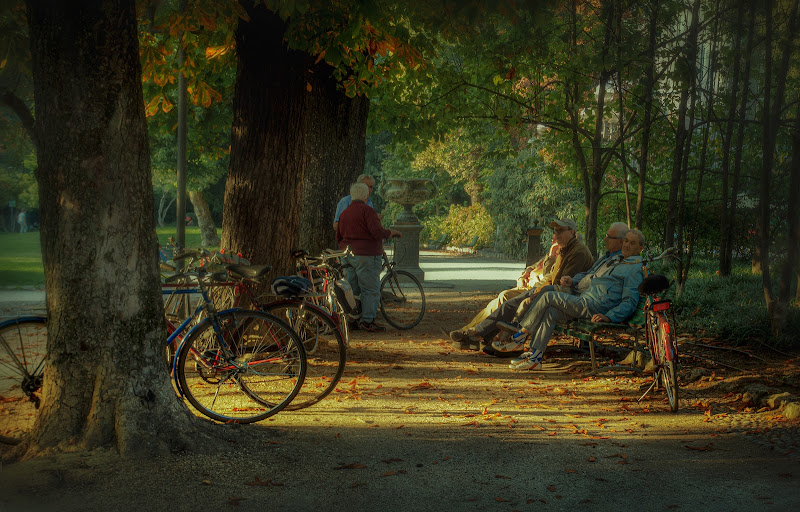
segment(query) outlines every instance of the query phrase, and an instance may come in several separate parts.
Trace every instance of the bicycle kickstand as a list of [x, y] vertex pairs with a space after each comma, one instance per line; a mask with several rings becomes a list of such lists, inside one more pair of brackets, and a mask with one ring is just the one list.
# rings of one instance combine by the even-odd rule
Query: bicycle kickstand
[[654, 376], [653, 382], [651, 384], [643, 394], [637, 401], [637, 403], [641, 401], [650, 391], [654, 389], [657, 384], [658, 380], [658, 378], [657, 380], [658, 375], [657, 372]]

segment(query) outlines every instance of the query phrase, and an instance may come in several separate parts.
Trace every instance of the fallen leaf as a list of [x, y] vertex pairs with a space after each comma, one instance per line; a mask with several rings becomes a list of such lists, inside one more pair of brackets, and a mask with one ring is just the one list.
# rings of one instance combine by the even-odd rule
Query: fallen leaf
[[506, 502], [510, 502], [510, 500], [506, 500], [506, 499], [500, 497], [496, 497], [495, 500], [496, 501], [501, 503]]
[[512, 478], [504, 475], [498, 474], [497, 475], [496, 473], [495, 478], [502, 479], [510, 479]]
[[391, 470], [388, 470], [381, 475], [382, 477], [391, 476], [395, 476], [396, 474], [396, 472]]
[[233, 506], [238, 506], [242, 500], [246, 500], [246, 498], [232, 497], [230, 498], [229, 499], [229, 504]]
[[549, 485], [548, 487], [547, 485], [547, 490], [551, 492], [555, 492], [556, 488], [554, 485]]
[[395, 462], [402, 462], [403, 460], [404, 459], [396, 458], [392, 458], [383, 460], [381, 461], [388, 464]]
[[364, 465], [359, 463], [354, 462], [354, 463], [349, 464], [332, 468], [336, 470], [353, 469], [360, 469], [368, 467]]

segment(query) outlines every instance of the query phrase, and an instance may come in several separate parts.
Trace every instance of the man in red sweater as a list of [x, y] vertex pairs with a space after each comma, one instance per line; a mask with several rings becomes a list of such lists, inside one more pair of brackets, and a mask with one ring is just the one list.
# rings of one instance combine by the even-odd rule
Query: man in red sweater
[[355, 256], [347, 257], [347, 277], [355, 295], [360, 295], [362, 312], [359, 328], [372, 332], [385, 331], [384, 327], [374, 323], [380, 300], [380, 275], [382, 268], [382, 240], [395, 236], [402, 236], [399, 231], [384, 228], [377, 213], [365, 203], [369, 195], [368, 186], [362, 183], [355, 183], [350, 187], [351, 204], [341, 213], [336, 231], [337, 241], [341, 250], [349, 245]]

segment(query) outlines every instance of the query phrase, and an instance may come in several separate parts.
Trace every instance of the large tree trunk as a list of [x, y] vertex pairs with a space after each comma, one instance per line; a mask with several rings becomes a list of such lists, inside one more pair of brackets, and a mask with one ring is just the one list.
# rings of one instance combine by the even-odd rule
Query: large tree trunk
[[273, 265], [273, 275], [292, 272], [291, 249], [296, 246], [301, 207], [301, 191], [306, 165], [305, 137], [306, 117], [307, 72], [312, 63], [307, 54], [289, 49], [284, 41], [285, 24], [278, 15], [259, 4], [255, 7], [246, 7], [250, 20], [240, 20], [236, 33], [238, 64], [235, 90], [230, 167], [225, 190], [222, 248], [241, 254], [253, 263]]
[[303, 182], [302, 199], [302, 210], [299, 228], [299, 247], [316, 254], [327, 248], [336, 248], [335, 233], [332, 227], [336, 206], [340, 198], [349, 193], [349, 187], [364, 170], [366, 125], [370, 99], [363, 96], [348, 98], [332, 75], [333, 67], [323, 62], [315, 66], [309, 82], [312, 88], [306, 99], [306, 148], [307, 166]]
[[48, 315], [48, 344], [42, 404], [32, 435], [23, 448], [29, 455], [51, 447], [74, 450], [106, 446], [116, 447], [124, 455], [163, 452], [191, 425], [189, 411], [176, 400], [163, 359], [165, 331], [159, 281], [150, 163], [142, 91], [134, 1], [97, 0], [71, 4], [41, 0], [29, 1], [32, 66], [35, 94], [41, 231]]
[[207, 203], [201, 191], [188, 191], [189, 198], [192, 203], [197, 220], [201, 235], [201, 245], [205, 247], [220, 246], [220, 240], [215, 223], [212, 217]]

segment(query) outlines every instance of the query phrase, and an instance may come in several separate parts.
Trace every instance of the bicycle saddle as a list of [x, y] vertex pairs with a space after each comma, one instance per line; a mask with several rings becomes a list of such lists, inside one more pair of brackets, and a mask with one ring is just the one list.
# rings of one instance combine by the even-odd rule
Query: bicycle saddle
[[645, 295], [651, 295], [658, 294], [669, 288], [670, 284], [669, 280], [663, 275], [654, 274], [646, 277], [638, 288], [639, 293]]
[[228, 271], [232, 273], [248, 279], [255, 279], [267, 273], [272, 267], [269, 265], [246, 265], [230, 264], [225, 266]]

